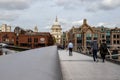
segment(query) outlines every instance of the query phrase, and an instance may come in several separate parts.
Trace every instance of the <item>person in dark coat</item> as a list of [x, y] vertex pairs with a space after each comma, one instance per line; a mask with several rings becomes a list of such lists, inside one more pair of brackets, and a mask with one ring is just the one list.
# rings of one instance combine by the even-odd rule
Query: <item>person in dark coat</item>
[[102, 40], [102, 42], [100, 46], [100, 51], [101, 57], [103, 62], [105, 62], [105, 59], [106, 55], [108, 52], [106, 41], [107, 40]]
[[97, 54], [98, 50], [98, 46], [97, 39], [95, 37], [94, 39], [91, 46], [93, 55], [93, 59], [95, 63], [96, 60], [98, 63]]

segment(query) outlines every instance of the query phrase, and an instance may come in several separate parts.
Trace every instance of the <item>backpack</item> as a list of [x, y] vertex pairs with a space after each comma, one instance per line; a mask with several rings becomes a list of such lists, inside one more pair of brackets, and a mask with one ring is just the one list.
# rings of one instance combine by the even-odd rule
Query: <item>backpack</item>
[[107, 47], [108, 46], [104, 43], [103, 42], [102, 47], [103, 52], [108, 52]]
[[92, 45], [93, 50], [98, 50], [98, 46], [97, 42], [94, 41]]

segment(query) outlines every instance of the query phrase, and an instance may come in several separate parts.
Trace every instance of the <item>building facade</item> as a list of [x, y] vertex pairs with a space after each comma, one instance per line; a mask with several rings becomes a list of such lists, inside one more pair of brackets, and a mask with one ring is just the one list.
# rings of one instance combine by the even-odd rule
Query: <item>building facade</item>
[[13, 32], [0, 32], [0, 43], [5, 43], [10, 45], [14, 45], [16, 37], [16, 34]]
[[9, 26], [6, 24], [2, 24], [2, 26], [0, 28], [0, 32], [11, 32], [11, 26]]
[[61, 41], [59, 40], [61, 40], [62, 30], [61, 26], [58, 21], [58, 20], [57, 16], [56, 19], [53, 25], [52, 24], [51, 33], [55, 38], [55, 40], [56, 44], [60, 44]]
[[85, 20], [84, 18], [83, 23], [80, 27], [75, 27], [73, 26], [69, 31], [65, 33], [66, 35], [65, 41], [65, 45], [68, 44], [69, 40], [71, 40], [73, 42], [74, 46], [74, 50], [76, 51], [80, 50], [84, 52], [85, 52], [91, 48], [91, 42], [95, 39], [93, 38], [97, 38], [97, 42], [99, 43], [99, 47], [100, 45], [101, 44], [103, 39], [105, 39], [107, 44], [109, 47], [114, 46], [116, 46], [118, 49], [120, 46], [120, 28], [115, 28], [113, 29], [104, 27], [104, 26], [97, 27], [93, 27], [89, 25], [88, 24], [86, 18]]
[[37, 26], [35, 26], [34, 31], [34, 32], [38, 32], [38, 30]]
[[17, 46], [25, 48], [35, 48], [49, 46], [54, 44], [53, 38], [51, 34], [48, 32], [39, 32], [25, 31], [26, 30], [19, 28], [21, 27], [16, 27], [14, 30], [14, 32], [0, 32], [0, 43], [5, 43], [10, 45]]
[[110, 38], [111, 36], [111, 45], [114, 45], [111, 47], [116, 47], [120, 48], [120, 28], [115, 27], [114, 29], [111, 29], [110, 36], [111, 34]]

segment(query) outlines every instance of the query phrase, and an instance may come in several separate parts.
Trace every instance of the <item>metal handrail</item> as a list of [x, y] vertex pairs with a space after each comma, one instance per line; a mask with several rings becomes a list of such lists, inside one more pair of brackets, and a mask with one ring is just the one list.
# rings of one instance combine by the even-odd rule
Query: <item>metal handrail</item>
[[[120, 56], [120, 54], [114, 54], [113, 56], [112, 54], [111, 57], [114, 56]], [[110, 56], [110, 55], [106, 55], [106, 56]]]
[[111, 60], [112, 58], [112, 54], [108, 48], [107, 48], [110, 58]]

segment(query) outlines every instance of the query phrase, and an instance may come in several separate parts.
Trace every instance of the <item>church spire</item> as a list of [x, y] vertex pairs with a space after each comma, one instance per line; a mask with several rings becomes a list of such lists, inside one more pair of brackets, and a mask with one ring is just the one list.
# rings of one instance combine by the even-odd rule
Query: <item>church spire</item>
[[56, 15], [56, 19], [55, 22], [58, 22], [58, 19]]

